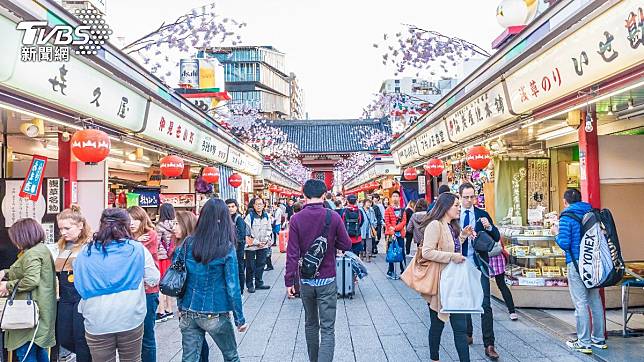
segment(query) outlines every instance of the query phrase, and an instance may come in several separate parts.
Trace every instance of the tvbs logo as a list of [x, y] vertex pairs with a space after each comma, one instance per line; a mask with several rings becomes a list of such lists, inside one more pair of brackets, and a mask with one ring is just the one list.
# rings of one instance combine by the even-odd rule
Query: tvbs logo
[[112, 31], [102, 18], [103, 15], [96, 10], [78, 9], [75, 14], [82, 24], [76, 26], [66, 25], [49, 26], [48, 21], [23, 21], [17, 24], [16, 29], [23, 32], [21, 55], [22, 61], [68, 61], [71, 48], [77, 55], [97, 55], [111, 35]]
[[89, 44], [91, 26], [84, 25], [76, 27], [65, 25], [56, 25], [51, 30], [47, 30], [48, 21], [23, 21], [18, 24], [16, 29], [24, 31], [22, 42], [23, 45], [35, 45], [44, 46], [50, 43], [55, 46], [82, 45]]

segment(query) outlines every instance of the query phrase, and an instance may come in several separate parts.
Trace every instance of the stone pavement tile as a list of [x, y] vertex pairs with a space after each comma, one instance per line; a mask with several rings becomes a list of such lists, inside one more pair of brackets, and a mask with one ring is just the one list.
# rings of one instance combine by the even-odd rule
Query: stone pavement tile
[[[530, 360], [534, 358], [541, 358], [546, 357], [541, 352], [522, 342], [515, 343], [517, 344], [506, 346], [495, 346], [498, 353], [505, 358], [509, 358], [512, 357], [517, 360], [521, 361], [525, 361]], [[481, 353], [485, 354], [484, 353], [484, 349], [481, 349]]]
[[[381, 338], [384, 336], [379, 336], [373, 326], [350, 326], [352, 345], [356, 355], [364, 352], [368, 350], [382, 350]], [[341, 345], [340, 343], [336, 342], [337, 345]]]
[[383, 336], [380, 338], [384, 351], [387, 356], [388, 360], [393, 361], [420, 361], [414, 349], [405, 335], [401, 335], [397, 336]]
[[429, 343], [428, 338], [428, 328], [424, 324], [420, 323], [409, 323], [405, 324], [399, 324], [405, 334], [410, 343], [414, 348], [419, 347], [428, 347]]

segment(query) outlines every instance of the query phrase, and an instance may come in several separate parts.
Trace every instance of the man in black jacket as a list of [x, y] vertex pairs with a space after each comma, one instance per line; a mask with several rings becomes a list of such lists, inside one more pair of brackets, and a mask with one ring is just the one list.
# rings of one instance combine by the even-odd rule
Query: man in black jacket
[[[494, 225], [490, 216], [486, 211], [475, 206], [477, 198], [476, 192], [474, 186], [469, 183], [463, 183], [459, 188], [459, 192], [461, 200], [461, 213], [460, 222], [461, 228], [474, 227], [475, 234], [486, 232], [496, 241], [500, 241], [500, 234], [498, 228]], [[494, 347], [495, 340], [494, 336], [493, 319], [490, 297], [490, 288], [489, 271], [485, 270], [481, 277], [481, 283], [484, 295], [483, 305], [482, 305], [484, 312], [481, 316], [482, 332], [486, 356], [493, 360], [497, 360], [499, 356]], [[488, 265], [489, 257], [487, 253], [476, 253], [472, 244], [473, 239], [466, 239], [462, 245], [462, 254], [480, 270]], [[468, 343], [473, 344], [473, 328], [471, 315], [468, 315], [467, 324]], [[480, 259], [484, 260], [483, 264]]]
[[245, 277], [244, 268], [245, 263], [244, 260], [244, 252], [246, 236], [246, 225], [243, 217], [239, 214], [238, 209], [238, 202], [234, 199], [229, 199], [224, 202], [227, 204], [233, 223], [235, 227], [237, 239], [236, 252], [238, 263], [238, 267], [240, 286], [241, 294], [243, 294]]
[[377, 246], [380, 241], [382, 237], [382, 233], [384, 222], [384, 208], [381, 201], [380, 195], [374, 193], [372, 197], [373, 203], [373, 208], [375, 215], [377, 223], [376, 224], [376, 237], [373, 243], [373, 249], [372, 254], [378, 254], [378, 248]]

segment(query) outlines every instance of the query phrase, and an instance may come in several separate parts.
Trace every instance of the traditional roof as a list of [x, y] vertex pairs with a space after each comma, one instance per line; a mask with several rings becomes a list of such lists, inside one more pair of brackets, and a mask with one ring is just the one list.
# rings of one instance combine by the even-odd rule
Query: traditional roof
[[379, 131], [390, 133], [390, 123], [385, 119], [350, 119], [348, 120], [287, 120], [273, 121], [270, 125], [280, 129], [288, 135], [288, 141], [296, 144], [299, 148], [300, 152], [304, 154], [311, 153], [347, 153], [371, 151], [376, 151], [389, 148], [388, 144], [382, 147], [370, 146], [365, 145], [366, 142], [359, 142], [367, 136]]

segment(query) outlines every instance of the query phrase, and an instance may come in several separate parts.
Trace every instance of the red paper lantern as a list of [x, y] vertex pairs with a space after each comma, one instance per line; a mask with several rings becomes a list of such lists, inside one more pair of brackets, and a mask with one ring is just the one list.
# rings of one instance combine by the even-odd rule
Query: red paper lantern
[[279, 191], [279, 187], [275, 185], [271, 185], [269, 188], [269, 191], [273, 193], [275, 193]]
[[106, 159], [110, 152], [111, 145], [111, 141], [109, 137], [105, 132], [95, 129], [83, 129], [75, 132], [71, 139], [71, 149], [74, 155], [81, 161], [88, 164], [95, 164]]
[[217, 167], [209, 166], [210, 167], [206, 167], [203, 169], [202, 176], [203, 180], [209, 183], [218, 183], [220, 178], [220, 173], [218, 168]]
[[169, 155], [164, 157], [160, 161], [160, 170], [163, 175], [167, 177], [175, 177], [179, 176], [183, 173], [184, 167], [184, 163], [183, 159], [178, 156], [174, 155]]
[[409, 181], [414, 180], [417, 178], [417, 172], [415, 168], [411, 167], [410, 167], [406, 169], [405, 168], [403, 176], [404, 178], [404, 179]]
[[439, 175], [443, 172], [444, 168], [443, 162], [439, 159], [433, 158], [429, 160], [425, 166], [425, 170], [431, 175], [435, 177], [439, 176]]
[[241, 175], [237, 173], [232, 173], [234, 174], [231, 174], [228, 180], [229, 185], [233, 187], [234, 188], [238, 188], [242, 183], [242, 179]]
[[481, 170], [485, 168], [489, 163], [491, 159], [490, 152], [486, 147], [482, 146], [475, 146], [470, 149], [467, 153], [466, 160], [469, 166], [476, 170]]
[[126, 193], [124, 192], [120, 192], [118, 196], [118, 204], [121, 205], [125, 205], [126, 203]]
[[375, 181], [370, 184], [371, 191], [372, 190], [377, 190], [380, 186], [378, 182]]

